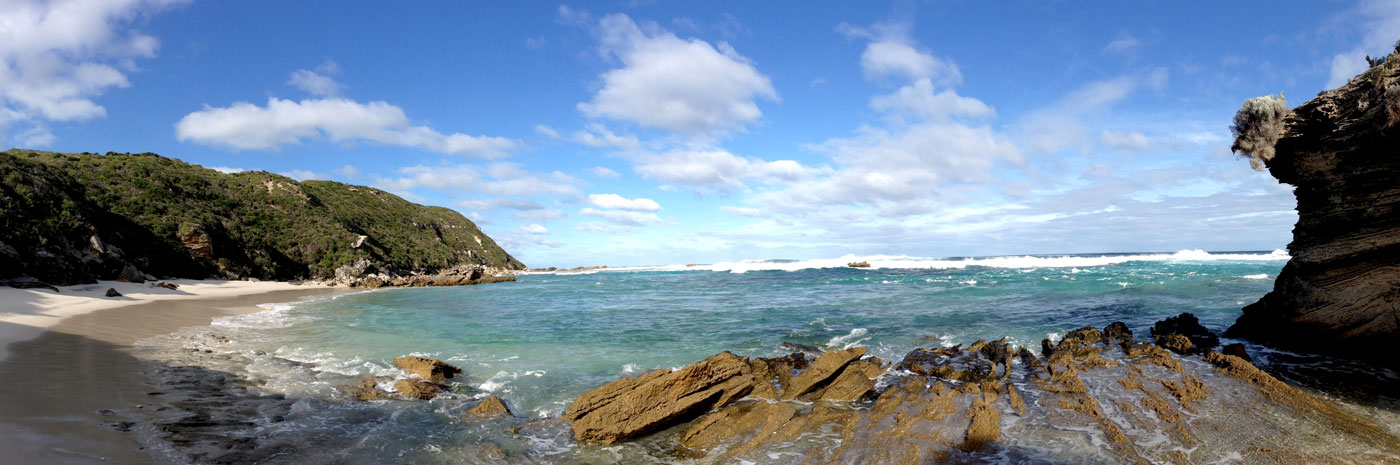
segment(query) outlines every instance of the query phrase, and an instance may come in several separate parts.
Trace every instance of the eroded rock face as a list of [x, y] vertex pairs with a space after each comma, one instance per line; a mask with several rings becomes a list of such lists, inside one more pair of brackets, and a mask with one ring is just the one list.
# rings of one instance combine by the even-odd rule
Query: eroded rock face
[[1219, 338], [1212, 332], [1199, 323], [1197, 317], [1190, 313], [1181, 313], [1181, 314], [1155, 323], [1151, 332], [1158, 344], [1179, 353], [1185, 354], [1194, 352], [1203, 353], [1219, 346]]
[[1288, 248], [1291, 258], [1277, 278], [1273, 291], [1247, 308], [1226, 336], [1250, 338], [1295, 349], [1314, 352], [1337, 352], [1374, 359], [1393, 366], [1400, 365], [1400, 359], [1387, 355], [1400, 330], [1400, 232], [1400, 158], [1395, 141], [1400, 140], [1400, 125], [1390, 110], [1385, 89], [1400, 82], [1400, 66], [1392, 65], [1400, 56], [1398, 52], [1386, 60], [1392, 64], [1376, 66], [1337, 89], [1323, 93], [1293, 110], [1285, 120], [1285, 130], [1275, 146], [1275, 156], [1266, 164], [1270, 173], [1282, 182], [1295, 186], [1299, 219]]
[[435, 359], [412, 356], [404, 356], [393, 360], [394, 365], [409, 373], [414, 374], [434, 383], [440, 383], [461, 373], [461, 369], [457, 367]]
[[[1088, 327], [1073, 331], [1055, 345], [1045, 341], [1045, 357], [1009, 347], [1004, 341], [979, 341], [966, 347], [914, 350], [890, 372], [885, 363], [860, 351], [830, 351], [810, 361], [798, 353], [779, 358], [742, 358], [726, 352], [678, 371], [657, 370], [639, 378], [618, 380], [581, 397], [565, 416], [580, 441], [611, 443], [686, 422], [675, 440], [679, 456], [705, 458], [705, 463], [973, 463], [993, 459], [1016, 462], [1045, 460], [1040, 452], [1070, 463], [1205, 463], [1228, 457], [1248, 463], [1338, 463], [1400, 460], [1400, 442], [1383, 427], [1288, 386], [1238, 358], [1207, 350], [1201, 363], [1182, 364], [1179, 357], [1154, 344], [1133, 341], [1123, 325], [1099, 329]], [[1092, 447], [1065, 449], [1056, 437], [1093, 435]], [[1296, 447], [1299, 440], [1332, 441], [1335, 451]]]
[[723, 405], [752, 391], [755, 380], [747, 360], [726, 351], [710, 358], [675, 371], [655, 370], [635, 379], [621, 379], [578, 397], [563, 416], [571, 422], [575, 438], [580, 441], [609, 444], [691, 419], [718, 405]]
[[430, 400], [436, 397], [444, 391], [443, 386], [427, 381], [413, 380], [405, 379], [397, 381], [394, 385], [395, 391], [404, 396], [410, 398], [414, 398], [422, 400]]

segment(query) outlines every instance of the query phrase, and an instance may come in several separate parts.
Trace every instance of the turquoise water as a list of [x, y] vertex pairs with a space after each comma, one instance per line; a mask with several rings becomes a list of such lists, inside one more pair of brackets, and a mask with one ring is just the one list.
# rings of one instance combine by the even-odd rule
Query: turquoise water
[[[266, 312], [218, 320], [214, 325], [142, 342], [146, 358], [170, 360], [192, 348], [212, 348], [229, 356], [199, 362], [261, 382], [265, 391], [303, 399], [311, 406], [291, 418], [285, 434], [308, 434], [326, 441], [349, 442], [339, 460], [360, 463], [406, 460], [431, 463], [471, 462], [462, 451], [489, 441], [510, 452], [551, 461], [605, 462], [666, 455], [645, 442], [616, 448], [582, 448], [569, 443], [566, 425], [546, 421], [526, 440], [505, 438], [494, 428], [455, 420], [459, 409], [490, 393], [506, 398], [522, 417], [556, 418], [576, 396], [629, 373], [685, 365], [725, 350], [742, 355], [782, 355], [781, 342], [795, 342], [827, 349], [860, 345], [885, 360], [897, 360], [914, 347], [961, 344], [1003, 337], [1030, 348], [1078, 327], [1122, 321], [1141, 335], [1156, 320], [1183, 312], [1194, 312], [1206, 326], [1221, 332], [1239, 316], [1240, 308], [1268, 292], [1287, 257], [1281, 251], [1219, 254], [1187, 251], [1174, 254], [1109, 255], [936, 260], [899, 257], [851, 257], [812, 261], [758, 261], [698, 266], [643, 267], [580, 273], [528, 274], [511, 283], [464, 287], [375, 290], [302, 303], [273, 305]], [[334, 388], [367, 374], [404, 377], [389, 361], [406, 353], [439, 358], [464, 368], [467, 376], [454, 384], [454, 395], [429, 402], [392, 401], [369, 404], [349, 401]], [[844, 264], [857, 258], [871, 262], [872, 268], [847, 268]]]

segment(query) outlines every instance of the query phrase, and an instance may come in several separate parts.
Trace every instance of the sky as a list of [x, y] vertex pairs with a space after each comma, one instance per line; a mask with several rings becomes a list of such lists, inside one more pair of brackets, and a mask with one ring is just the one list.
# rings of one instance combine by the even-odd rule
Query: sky
[[1270, 250], [1286, 247], [1297, 218], [1292, 190], [1230, 152], [1229, 122], [1245, 98], [1283, 92], [1292, 107], [1366, 69], [1365, 55], [1382, 56], [1400, 39], [1400, 0], [1277, 2], [1086, 1], [768, 2], [407, 2], [387, 10], [383, 2], [217, 2], [198, 0], [0, 0], [0, 146], [69, 152], [152, 152], [223, 171], [253, 170], [378, 187], [413, 201], [457, 209], [528, 266], [680, 264], [771, 258], [802, 259], [874, 254], [929, 257], [1185, 250]]

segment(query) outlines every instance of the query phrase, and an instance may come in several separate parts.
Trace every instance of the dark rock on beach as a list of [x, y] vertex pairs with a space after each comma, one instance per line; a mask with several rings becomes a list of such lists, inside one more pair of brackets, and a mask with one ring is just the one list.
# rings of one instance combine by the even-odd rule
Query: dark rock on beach
[[1156, 322], [1150, 332], [1156, 342], [1160, 345], [1183, 354], [1196, 352], [1203, 353], [1219, 346], [1219, 338], [1212, 332], [1200, 324], [1198, 319], [1192, 313], [1183, 313], [1179, 315]]
[[105, 297], [120, 297], [123, 295], [122, 294], [113, 288], [108, 288], [105, 293]]
[[1281, 182], [1294, 186], [1299, 219], [1288, 247], [1291, 258], [1276, 279], [1273, 290], [1258, 301], [1243, 308], [1243, 314], [1225, 335], [1258, 340], [1306, 352], [1331, 352], [1369, 359], [1393, 366], [1400, 365], [1400, 359], [1389, 355], [1400, 330], [1400, 313], [1395, 290], [1400, 288], [1400, 182], [1400, 158], [1395, 145], [1400, 135], [1400, 50], [1338, 88], [1323, 93], [1285, 114], [1274, 143], [1262, 147], [1273, 156], [1262, 160], [1269, 172]]

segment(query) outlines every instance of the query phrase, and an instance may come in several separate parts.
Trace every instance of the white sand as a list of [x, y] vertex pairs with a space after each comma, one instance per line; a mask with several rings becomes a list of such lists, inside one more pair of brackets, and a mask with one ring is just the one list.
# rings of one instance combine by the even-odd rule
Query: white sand
[[[283, 282], [265, 282], [180, 279], [168, 281], [180, 285], [176, 291], [154, 286], [150, 283], [140, 284], [107, 281], [91, 284], [59, 287], [59, 293], [46, 289], [18, 289], [0, 286], [0, 361], [9, 356], [8, 346], [12, 343], [32, 339], [67, 318], [100, 310], [124, 307], [147, 302], [202, 299], [251, 295], [286, 290], [302, 290], [324, 286], [312, 285], [299, 285]], [[108, 288], [115, 288], [123, 296], [110, 298], [104, 296]]]

